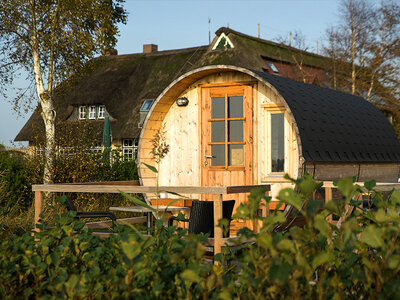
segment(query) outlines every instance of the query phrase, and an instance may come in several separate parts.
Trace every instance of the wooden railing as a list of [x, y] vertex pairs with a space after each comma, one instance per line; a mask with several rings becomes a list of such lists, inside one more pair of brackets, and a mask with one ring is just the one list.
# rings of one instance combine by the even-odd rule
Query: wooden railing
[[69, 193], [119, 193], [122, 191], [126, 193], [150, 193], [154, 194], [158, 191], [164, 191], [176, 193], [184, 195], [187, 194], [203, 194], [216, 195], [214, 202], [214, 253], [220, 253], [223, 242], [223, 238], [222, 229], [218, 226], [218, 222], [222, 217], [222, 209], [223, 195], [231, 194], [246, 193], [250, 192], [253, 188], [264, 187], [268, 194], [270, 190], [270, 185], [226, 186], [220, 186], [216, 187], [210, 186], [162, 186], [157, 188], [156, 186], [138, 186], [138, 182], [121, 182], [121, 185], [117, 182], [104, 182], [102, 183], [87, 183], [65, 184], [49, 184], [33, 185], [31, 190], [35, 192], [35, 224], [39, 223], [43, 207], [44, 192]]

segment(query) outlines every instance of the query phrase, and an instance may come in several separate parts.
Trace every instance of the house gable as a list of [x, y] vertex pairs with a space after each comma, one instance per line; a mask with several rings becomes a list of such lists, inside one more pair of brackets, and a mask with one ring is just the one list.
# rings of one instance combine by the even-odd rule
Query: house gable
[[226, 34], [222, 32], [220, 36], [217, 39], [213, 46], [212, 50], [216, 50], [229, 49], [234, 48], [234, 45]]

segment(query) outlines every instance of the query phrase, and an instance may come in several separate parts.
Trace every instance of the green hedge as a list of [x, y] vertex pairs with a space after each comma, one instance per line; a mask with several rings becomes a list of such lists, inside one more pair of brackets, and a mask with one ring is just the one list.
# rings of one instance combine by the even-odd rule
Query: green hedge
[[22, 155], [13, 154], [2, 150], [0, 153], [0, 211], [7, 213], [13, 210], [17, 210], [27, 208], [31, 203], [31, 184], [29, 176], [29, 172], [27, 166], [26, 161]]
[[[98, 154], [81, 147], [74, 149], [73, 155], [69, 156], [56, 156], [54, 170], [54, 183], [61, 183], [84, 182], [108, 181], [137, 180], [138, 176], [136, 163], [132, 160], [128, 161], [123, 160], [122, 155], [122, 151], [120, 147], [112, 151], [111, 156], [111, 162], [103, 158], [102, 153]], [[30, 207], [33, 201], [32, 184], [40, 184], [43, 180], [44, 158], [41, 156], [21, 156], [4, 151], [0, 153], [0, 216], [9, 214], [13, 215]], [[82, 202], [86, 203], [83, 198]]]
[[152, 238], [145, 238], [133, 227], [118, 227], [118, 233], [109, 238], [101, 239], [82, 227], [83, 223], [73, 221], [73, 213], [57, 216], [57, 227], [34, 235], [13, 236], [11, 239], [0, 241], [0, 298], [64, 298], [87, 299], [119, 298], [170, 299], [334, 299], [396, 299], [400, 293], [400, 218], [398, 213], [400, 194], [396, 191], [385, 197], [374, 189], [374, 182], [365, 183], [378, 211], [359, 209], [345, 219], [340, 228], [328, 223], [324, 218], [333, 214], [343, 218], [346, 214], [346, 205], [359, 208], [361, 204], [350, 199], [361, 189], [349, 177], [336, 183], [343, 196], [340, 202], [330, 202], [323, 206], [317, 201], [310, 200], [311, 195], [322, 186], [307, 176], [296, 182], [297, 188], [280, 190], [279, 197], [282, 202], [298, 208], [297, 214], [305, 219], [306, 224], [303, 228], [295, 227], [284, 233], [275, 231], [276, 226], [287, 220], [281, 211], [272, 212], [267, 218], [257, 217], [256, 210], [259, 205], [266, 205], [270, 199], [265, 197], [263, 190], [255, 190], [251, 193], [248, 204], [239, 206], [236, 217], [262, 222], [260, 233], [256, 234], [247, 228], [240, 230], [239, 235], [244, 240], [252, 242], [242, 249], [224, 248], [222, 253], [214, 258], [221, 263], [214, 266], [203, 259], [205, 236], [186, 235], [186, 231], [175, 227], [165, 228], [157, 221]]

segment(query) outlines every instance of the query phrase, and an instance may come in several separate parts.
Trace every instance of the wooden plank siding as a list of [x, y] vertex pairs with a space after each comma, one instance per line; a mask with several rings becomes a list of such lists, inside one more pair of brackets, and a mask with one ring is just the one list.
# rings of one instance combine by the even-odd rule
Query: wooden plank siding
[[[152, 140], [160, 127], [165, 123], [167, 142], [170, 146], [170, 152], [162, 161], [160, 167], [160, 184], [165, 185], [200, 185], [202, 181], [201, 176], [201, 165], [203, 162], [200, 151], [201, 140], [203, 135], [201, 131], [200, 121], [201, 110], [199, 110], [199, 100], [201, 96], [201, 86], [205, 85], [210, 86], [242, 85], [255, 82], [250, 76], [236, 72], [223, 72], [220, 74], [214, 74], [206, 77], [198, 76], [199, 81], [188, 80], [191, 84], [184, 89], [184, 84], [181, 82], [173, 88], [184, 90], [178, 95], [171, 98], [172, 92], [166, 92], [163, 98], [161, 97], [149, 114], [147, 125], [142, 134], [142, 138], [139, 151], [140, 162], [144, 162], [153, 166], [151, 151], [153, 146]], [[141, 181], [145, 180], [148, 183], [155, 184], [155, 174], [150, 173], [145, 166], [141, 165], [139, 167]], [[175, 99], [182, 96], [189, 98], [189, 104], [185, 107], [178, 107], [175, 103]], [[226, 178], [223, 184], [241, 184], [236, 180]], [[244, 201], [248, 197], [241, 195], [241, 201]], [[190, 195], [194, 198], [199, 198], [199, 195]], [[150, 178], [154, 178], [153, 183]], [[153, 114], [158, 115], [153, 117]]]

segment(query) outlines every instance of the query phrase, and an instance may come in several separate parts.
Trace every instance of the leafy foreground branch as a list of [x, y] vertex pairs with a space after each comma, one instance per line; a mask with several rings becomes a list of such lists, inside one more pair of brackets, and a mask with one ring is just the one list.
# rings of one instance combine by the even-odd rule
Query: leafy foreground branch
[[291, 298], [295, 299], [366, 298], [395, 299], [400, 293], [400, 218], [397, 212], [400, 204], [400, 194], [396, 191], [385, 197], [375, 190], [373, 181], [366, 184], [377, 210], [372, 211], [359, 208], [344, 219], [340, 229], [324, 220], [328, 215], [344, 216], [347, 203], [353, 208], [361, 204], [351, 199], [361, 189], [348, 178], [339, 181], [336, 186], [343, 196], [340, 202], [330, 202], [323, 206], [318, 201], [308, 200], [321, 186], [308, 176], [296, 181], [297, 189], [283, 189], [279, 196], [282, 202], [298, 208], [297, 213], [306, 220], [305, 228], [293, 227], [285, 233], [275, 231], [278, 225], [286, 221], [282, 212], [274, 211], [266, 218], [259, 217], [255, 212], [259, 205], [266, 205], [270, 198], [265, 198], [262, 190], [256, 190], [251, 193], [248, 204], [239, 207], [236, 217], [251, 219], [262, 224], [259, 235], [244, 227], [239, 233], [241, 238], [253, 241], [243, 249], [224, 248], [224, 253], [214, 258], [222, 263], [218, 265], [208, 264], [203, 258], [205, 251], [203, 245], [205, 236], [186, 235], [187, 231], [175, 227], [165, 228], [161, 222], [156, 222], [155, 234], [149, 238], [144, 237], [133, 227], [119, 227], [117, 234], [105, 239], [93, 235], [79, 222], [73, 222], [73, 213], [56, 216], [57, 227], [31, 236], [29, 233], [2, 241], [0, 247], [0, 298], [27, 298], [40, 297], [89, 299], [96, 298], [145, 298], [230, 299]]

